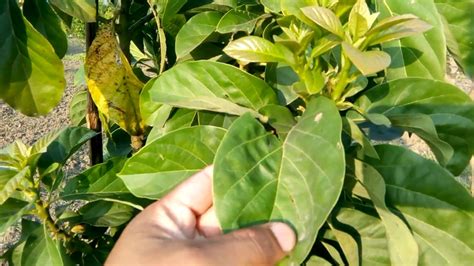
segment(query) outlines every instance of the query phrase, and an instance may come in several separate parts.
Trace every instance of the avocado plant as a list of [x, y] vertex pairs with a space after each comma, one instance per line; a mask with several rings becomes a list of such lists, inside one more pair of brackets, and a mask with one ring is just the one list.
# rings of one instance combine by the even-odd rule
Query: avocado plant
[[[297, 232], [297, 247], [279, 264], [286, 265], [376, 264], [413, 265], [449, 264], [462, 265], [474, 260], [474, 200], [469, 190], [455, 178], [467, 167], [474, 153], [474, 102], [461, 89], [445, 81], [447, 53], [451, 54], [468, 77], [474, 75], [474, 20], [468, 12], [474, 5], [471, 1], [429, 0], [192, 0], [109, 0], [98, 5], [94, 0], [49, 1], [43, 0], [5, 0], [0, 5], [0, 49], [5, 56], [0, 58], [0, 97], [15, 109], [29, 115], [46, 114], [57, 104], [64, 88], [63, 69], [60, 58], [66, 53], [62, 28], [72, 17], [87, 22], [100, 22], [97, 36], [88, 50], [83, 70], [75, 76], [85, 84], [100, 113], [106, 139], [103, 163], [92, 166], [76, 176], [67, 176], [62, 169], [69, 158], [86, 142], [98, 133], [85, 128], [86, 91], [79, 91], [71, 106], [71, 127], [49, 133], [30, 147], [18, 141], [0, 151], [0, 234], [21, 227], [19, 237], [2, 256], [10, 265], [37, 264], [102, 264], [128, 221], [151, 202], [158, 200], [178, 184], [207, 165], [213, 164], [213, 198], [217, 216], [224, 233], [258, 223], [283, 220]], [[436, 160], [427, 159], [395, 142], [406, 132], [417, 135], [428, 145]]]

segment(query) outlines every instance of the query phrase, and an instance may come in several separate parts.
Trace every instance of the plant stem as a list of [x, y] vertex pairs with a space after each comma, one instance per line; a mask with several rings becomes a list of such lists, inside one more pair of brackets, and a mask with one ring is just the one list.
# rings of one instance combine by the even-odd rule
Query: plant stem
[[119, 22], [116, 27], [116, 31], [118, 35], [119, 39], [119, 44], [122, 51], [129, 62], [131, 62], [132, 57], [130, 51], [131, 35], [129, 31], [130, 21], [130, 16], [129, 12], [130, 12], [131, 0], [121, 0], [120, 5], [119, 18]]
[[349, 77], [349, 73], [351, 66], [351, 64], [349, 60], [343, 55], [342, 54], [341, 63], [342, 67], [336, 79], [336, 82], [333, 90], [331, 93], [332, 99], [337, 102], [341, 97], [346, 87], [348, 82], [347, 81]]
[[[98, 134], [89, 140], [89, 156], [91, 165], [100, 164], [103, 160], [103, 156], [102, 133], [102, 127], [97, 106], [95, 104], [89, 91], [88, 92], [88, 96], [87, 115], [86, 119], [88, 128], [98, 133]], [[98, 25], [97, 23], [86, 23], [86, 52], [88, 51], [92, 43], [96, 36]], [[98, 17], [98, 0], [96, 0], [96, 17]]]
[[160, 45], [160, 62], [159, 75], [163, 73], [164, 72], [167, 58], [167, 53], [166, 36], [164, 30], [161, 25], [161, 21], [160, 20], [159, 15], [156, 10], [156, 6], [152, 5], [150, 1], [148, 1], [150, 6], [151, 6], [154, 17], [157, 25], [158, 37], [158, 41]]

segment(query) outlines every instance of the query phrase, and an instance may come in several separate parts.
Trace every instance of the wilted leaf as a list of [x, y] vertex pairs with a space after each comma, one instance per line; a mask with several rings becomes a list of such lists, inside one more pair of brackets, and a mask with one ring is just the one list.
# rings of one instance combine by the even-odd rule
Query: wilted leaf
[[217, 31], [220, 33], [230, 33], [234, 32], [243, 31], [249, 34], [252, 32], [255, 27], [257, 21], [260, 15], [237, 9], [232, 9], [223, 16], [220, 20], [217, 26]]
[[373, 74], [383, 70], [387, 68], [390, 64], [391, 60], [390, 55], [382, 51], [366, 51], [364, 52], [360, 51], [346, 42], [342, 42], [342, 46], [346, 55], [347, 55], [353, 64], [360, 70], [362, 74], [367, 75]]
[[7, 103], [14, 108], [27, 115], [34, 116], [46, 114], [54, 108], [59, 102], [66, 84], [64, 77], [63, 64], [55, 53], [53, 48], [49, 42], [23, 17], [16, 0], [5, 0], [0, 2], [0, 40], [2, 40], [0, 46], [0, 85], [0, 97]]
[[96, 9], [95, 0], [67, 0], [69, 1], [61, 0], [49, 0], [49, 2], [64, 12], [87, 23], [94, 22], [96, 21]]
[[203, 110], [226, 113], [236, 115], [240, 115], [247, 112], [252, 112], [256, 117], [260, 116], [257, 112], [260, 108], [269, 104], [277, 104], [278, 101], [274, 91], [262, 80], [230, 65], [215, 62], [203, 61], [181, 63], [161, 75], [155, 82], [149, 92], [152, 101], [183, 108]]
[[344, 39], [344, 31], [341, 23], [339, 19], [332, 10], [323, 7], [311, 6], [309, 7], [305, 7], [301, 9], [304, 14], [315, 23], [326, 30]]
[[139, 95], [144, 84], [136, 77], [123, 53], [118, 46], [117, 42], [113, 33], [109, 27], [105, 27], [98, 34], [91, 46], [87, 54], [85, 67], [86, 71], [88, 88], [94, 101], [100, 112], [112, 121], [116, 123], [132, 136], [141, 136], [144, 132], [144, 125], [140, 114], [139, 105]]
[[177, 58], [181, 58], [185, 56], [191, 52], [207, 39], [212, 33], [216, 31], [216, 28], [223, 14], [215, 11], [210, 11], [197, 14], [187, 21], [185, 25], [181, 29], [176, 37], [176, 45], [175, 49]]
[[148, 144], [127, 161], [123, 169], [118, 175], [124, 182], [129, 190], [138, 197], [157, 199], [188, 177], [204, 168], [206, 166], [212, 164], [215, 153], [226, 130], [220, 128], [209, 126], [197, 126], [174, 131]]
[[341, 142], [341, 124], [339, 112], [332, 101], [323, 97], [319, 97], [309, 102], [305, 112], [298, 122], [291, 130], [283, 143], [270, 133], [265, 131], [264, 127], [248, 114], [237, 119], [226, 134], [217, 152], [214, 163], [214, 204], [221, 226], [225, 232], [260, 222], [275, 220], [283, 220], [292, 224], [298, 233], [298, 245], [288, 258], [289, 262], [301, 263], [309, 252], [316, 238], [317, 233], [337, 201], [342, 186], [345, 166], [343, 148]]
[[285, 47], [281, 45], [276, 45], [271, 42], [260, 37], [252, 36], [247, 36], [249, 37], [244, 37], [231, 42], [227, 46], [224, 50], [225, 53], [234, 58], [241, 61], [246, 62], [281, 62], [286, 63], [291, 65], [295, 65], [295, 57], [292, 52]]
[[61, 58], [66, 54], [68, 45], [66, 35], [62, 29], [60, 20], [52, 8], [46, 0], [29, 0], [24, 2], [23, 9], [23, 14], [40, 33], [51, 43], [54, 48], [57, 55]]

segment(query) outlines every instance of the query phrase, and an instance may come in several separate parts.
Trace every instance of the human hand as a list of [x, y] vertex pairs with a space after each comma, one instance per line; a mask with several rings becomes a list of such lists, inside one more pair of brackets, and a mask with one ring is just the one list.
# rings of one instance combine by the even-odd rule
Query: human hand
[[162, 199], [152, 204], [134, 218], [125, 229], [106, 261], [106, 265], [141, 265], [145, 264], [176, 265], [273, 265], [286, 256], [296, 243], [296, 238], [292, 229], [284, 223], [269, 223], [234, 231], [228, 234], [222, 234], [212, 203], [212, 167], [207, 167], [184, 182]]

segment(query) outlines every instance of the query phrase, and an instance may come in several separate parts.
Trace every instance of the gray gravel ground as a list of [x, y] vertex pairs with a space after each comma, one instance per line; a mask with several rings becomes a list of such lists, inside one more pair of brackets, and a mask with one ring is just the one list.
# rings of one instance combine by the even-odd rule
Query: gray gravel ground
[[[23, 143], [31, 145], [38, 139], [47, 133], [54, 129], [65, 127], [69, 124], [69, 120], [68, 116], [69, 110], [69, 104], [75, 92], [82, 88], [74, 88], [74, 75], [81, 65], [84, 55], [85, 46], [80, 40], [72, 39], [69, 44], [69, 49], [67, 54], [63, 60], [67, 85], [62, 99], [60, 103], [52, 112], [45, 116], [39, 117], [29, 117], [22, 114], [9, 107], [6, 103], [0, 101], [0, 149], [17, 140], [21, 140]], [[89, 160], [87, 154], [87, 147], [84, 148], [72, 158], [64, 170], [70, 174], [76, 173], [88, 165]]]

